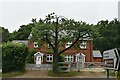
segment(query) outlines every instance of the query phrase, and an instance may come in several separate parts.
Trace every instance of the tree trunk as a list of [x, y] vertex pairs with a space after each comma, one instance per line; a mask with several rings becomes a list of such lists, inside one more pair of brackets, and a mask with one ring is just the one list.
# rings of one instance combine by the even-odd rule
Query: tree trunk
[[55, 45], [53, 58], [53, 73], [57, 73], [55, 74], [59, 73], [58, 67], [59, 69], [58, 61], [59, 57], [58, 50], [58, 16], [56, 19], [55, 34], [55, 39], [54, 37], [55, 41]]
[[59, 57], [58, 53], [54, 53], [53, 58], [53, 73], [59, 73], [59, 68], [58, 61]]

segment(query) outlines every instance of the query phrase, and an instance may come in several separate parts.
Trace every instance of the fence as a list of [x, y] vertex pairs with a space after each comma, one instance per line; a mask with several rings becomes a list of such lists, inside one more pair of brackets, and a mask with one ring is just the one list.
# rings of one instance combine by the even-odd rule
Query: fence
[[27, 69], [25, 70], [51, 70], [52, 68], [52, 64], [26, 64], [25, 68]]
[[103, 62], [85, 62], [84, 64], [84, 68], [103, 68]]
[[77, 71], [83, 68], [84, 68], [84, 63], [80, 62], [59, 62], [59, 64], [63, 64], [63, 66], [58, 67], [60, 68], [63, 67], [61, 68], [66, 68], [67, 71]]
[[[59, 67], [61, 68], [62, 66], [62, 68], [65, 67], [70, 71], [77, 71], [83, 68], [103, 68], [103, 63], [101, 62], [87, 62], [83, 63], [79, 62], [60, 62], [58, 63], [63, 65]], [[52, 70], [52, 64], [26, 64], [26, 68], [25, 66], [26, 70]]]

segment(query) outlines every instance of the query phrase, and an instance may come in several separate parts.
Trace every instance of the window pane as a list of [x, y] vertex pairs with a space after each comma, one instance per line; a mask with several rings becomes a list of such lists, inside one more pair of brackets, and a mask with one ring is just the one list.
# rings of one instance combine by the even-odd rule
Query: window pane
[[47, 61], [49, 61], [49, 58], [47, 58]]
[[52, 61], [52, 58], [50, 58], [50, 61]]
[[82, 49], [86, 49], [87, 43], [84, 41], [80, 43], [80, 48]]

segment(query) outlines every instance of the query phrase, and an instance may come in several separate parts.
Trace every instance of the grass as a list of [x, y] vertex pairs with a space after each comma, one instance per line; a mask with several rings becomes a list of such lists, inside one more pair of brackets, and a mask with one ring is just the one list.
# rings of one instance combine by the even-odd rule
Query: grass
[[115, 71], [114, 70], [110, 70], [109, 73], [109, 75], [114, 77], [115, 75]]
[[2, 73], [0, 71], [0, 79], [2, 77]]
[[15, 72], [3, 73], [2, 74], [3, 79], [4, 78], [8, 78], [18, 76], [25, 74], [26, 71], [13, 71]]
[[[109, 76], [115, 77], [115, 71], [113, 70], [109, 70]], [[106, 71], [102, 72], [106, 75]]]
[[61, 77], [72, 77], [77, 76], [81, 74], [80, 72], [70, 71], [72, 72], [63, 72], [56, 74], [51, 71], [49, 71], [48, 74], [48, 76]]
[[90, 73], [95, 75], [96, 72], [92, 71], [89, 71]]

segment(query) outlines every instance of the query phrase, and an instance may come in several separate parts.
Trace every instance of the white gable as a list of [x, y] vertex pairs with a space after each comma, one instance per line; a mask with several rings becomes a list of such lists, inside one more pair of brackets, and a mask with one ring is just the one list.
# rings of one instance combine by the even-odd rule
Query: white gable
[[43, 56], [43, 53], [38, 52], [33, 55], [35, 56], [39, 55]]

